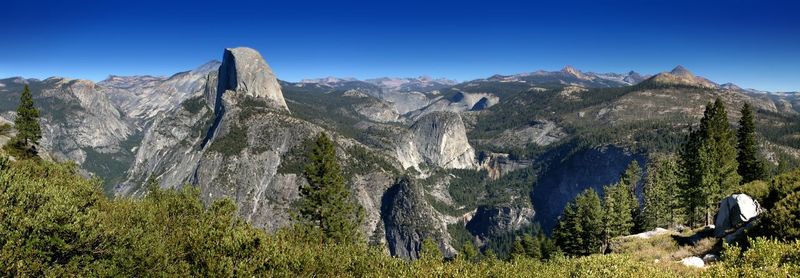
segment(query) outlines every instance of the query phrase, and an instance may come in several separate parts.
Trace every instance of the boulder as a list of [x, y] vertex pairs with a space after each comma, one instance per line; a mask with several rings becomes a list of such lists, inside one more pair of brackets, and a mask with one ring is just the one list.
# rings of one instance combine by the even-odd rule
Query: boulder
[[705, 264], [704, 260], [698, 257], [694, 256], [690, 257], [688, 257], [683, 259], [680, 261], [683, 265], [691, 267], [704, 268]]
[[715, 220], [714, 236], [720, 238], [729, 233], [729, 230], [734, 230], [746, 224], [759, 215], [762, 211], [761, 207], [757, 201], [745, 194], [733, 194], [723, 199], [719, 205], [719, 210]]

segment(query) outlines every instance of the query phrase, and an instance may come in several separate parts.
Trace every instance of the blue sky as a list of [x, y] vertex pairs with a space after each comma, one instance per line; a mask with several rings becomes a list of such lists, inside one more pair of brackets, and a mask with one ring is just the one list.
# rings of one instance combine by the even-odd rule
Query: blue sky
[[295, 81], [305, 78], [332, 76], [366, 78], [385, 76], [414, 76], [425, 75], [463, 80], [538, 70], [557, 70], [568, 64], [585, 71], [658, 73], [680, 64], [698, 74], [720, 83], [733, 82], [745, 87], [777, 91], [800, 91], [800, 9], [789, 1], [740, 1], [708, 2], [673, 0], [613, 1], [529, 1], [439, 2], [435, 1], [309, 2], [295, 0], [278, 2], [221, 0], [215, 1], [58, 1], [12, 0], [1, 3], [0, 77], [21, 76], [37, 78], [56, 76], [101, 80], [110, 75], [168, 75], [193, 68], [213, 59], [220, 59], [224, 47], [249, 46], [260, 51], [280, 79]]

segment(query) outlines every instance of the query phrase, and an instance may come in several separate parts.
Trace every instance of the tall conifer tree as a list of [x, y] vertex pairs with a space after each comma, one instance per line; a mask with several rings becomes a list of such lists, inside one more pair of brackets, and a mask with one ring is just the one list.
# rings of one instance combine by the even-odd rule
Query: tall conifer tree
[[680, 204], [678, 193], [679, 186], [681, 183], [678, 161], [672, 156], [666, 155], [652, 155], [648, 166], [647, 177], [644, 184], [643, 204], [640, 220], [642, 229], [647, 230], [651, 230], [657, 227], [668, 227], [676, 223], [679, 216], [678, 208]]
[[603, 247], [604, 223], [602, 206], [599, 195], [594, 190], [590, 188], [578, 195], [575, 200], [567, 205], [554, 232], [554, 237], [558, 246], [566, 253], [572, 255], [588, 255], [601, 252]]
[[33, 98], [28, 86], [29, 85], [25, 85], [22, 93], [20, 96], [20, 103], [17, 109], [17, 114], [15, 120], [15, 127], [17, 131], [16, 140], [27, 148], [29, 144], [34, 145], [38, 144], [38, 140], [41, 139], [41, 129], [39, 121], [39, 111], [35, 108]]
[[746, 102], [741, 111], [742, 116], [739, 122], [740, 127], [737, 132], [738, 146], [738, 172], [742, 179], [742, 183], [746, 183], [752, 181], [766, 178], [765, 164], [759, 159], [758, 150], [755, 134], [754, 116], [751, 106]]
[[713, 104], [709, 103], [706, 107], [699, 129], [692, 131], [682, 153], [683, 163], [686, 176], [686, 182], [682, 188], [682, 194], [687, 210], [690, 214], [690, 224], [695, 224], [699, 219], [704, 218], [706, 224], [710, 224], [712, 215], [717, 203], [730, 188], [738, 185], [741, 179], [738, 173], [737, 152], [734, 141], [735, 136], [730, 129], [724, 103], [718, 98]]
[[345, 186], [340, 167], [337, 161], [334, 144], [326, 134], [322, 133], [318, 138], [308, 154], [308, 163], [305, 167], [304, 174], [308, 182], [300, 187], [300, 199], [297, 204], [299, 214], [297, 217], [300, 222], [320, 229], [325, 237], [324, 241], [337, 243], [350, 242], [356, 242], [360, 240], [359, 227], [363, 218], [363, 209], [350, 198], [350, 194]]

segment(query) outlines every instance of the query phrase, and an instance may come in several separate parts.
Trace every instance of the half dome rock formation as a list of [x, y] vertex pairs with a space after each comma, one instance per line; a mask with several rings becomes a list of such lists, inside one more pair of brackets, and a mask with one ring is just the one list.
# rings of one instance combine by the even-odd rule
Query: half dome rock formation
[[447, 111], [435, 111], [421, 116], [411, 127], [411, 133], [398, 144], [397, 152], [398, 158], [404, 168], [414, 167], [423, 162], [444, 168], [473, 169], [477, 167], [474, 150], [470, 145], [467, 139], [464, 123], [458, 113]]
[[271, 69], [260, 54], [256, 50], [246, 47], [226, 48], [225, 50], [222, 64], [219, 69], [217, 93], [223, 94], [227, 91], [231, 91], [246, 96], [265, 99], [274, 104], [276, 108], [282, 108], [289, 111], [285, 101], [279, 84]]

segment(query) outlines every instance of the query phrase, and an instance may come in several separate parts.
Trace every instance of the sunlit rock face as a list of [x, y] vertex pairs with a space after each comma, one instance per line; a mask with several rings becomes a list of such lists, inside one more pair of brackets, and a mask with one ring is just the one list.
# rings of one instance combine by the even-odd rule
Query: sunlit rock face
[[405, 168], [415, 167], [420, 163], [426, 163], [444, 168], [467, 169], [472, 169], [477, 167], [474, 150], [468, 142], [464, 125], [458, 113], [445, 111], [435, 111], [427, 114], [419, 118], [411, 127], [411, 132], [398, 143], [397, 154], [398, 159]]

